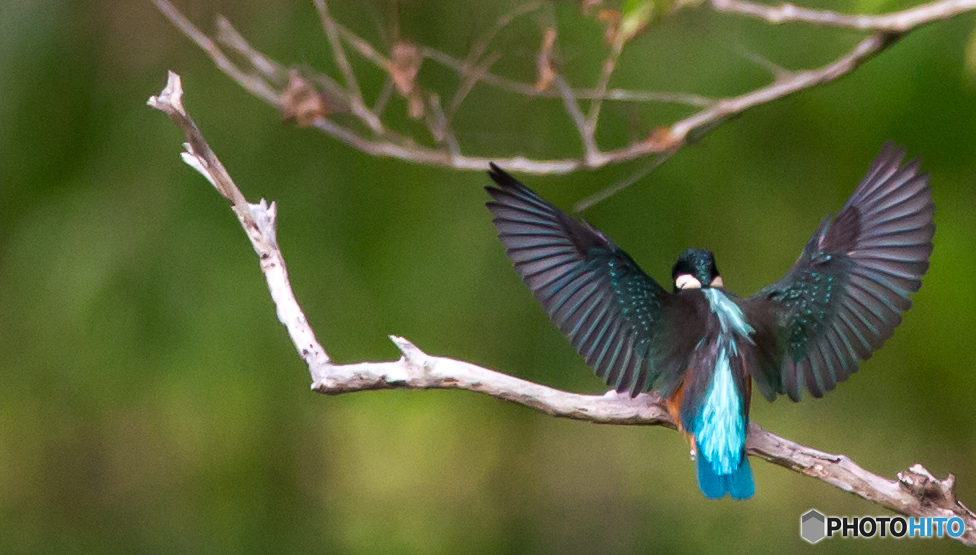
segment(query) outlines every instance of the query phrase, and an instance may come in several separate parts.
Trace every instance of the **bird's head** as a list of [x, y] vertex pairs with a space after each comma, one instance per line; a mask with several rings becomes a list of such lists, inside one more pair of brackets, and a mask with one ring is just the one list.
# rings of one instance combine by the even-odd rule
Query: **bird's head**
[[688, 249], [679, 256], [672, 270], [672, 277], [674, 281], [674, 292], [686, 289], [697, 289], [713, 287], [722, 288], [724, 284], [716, 266], [713, 253], [707, 250], [695, 249]]

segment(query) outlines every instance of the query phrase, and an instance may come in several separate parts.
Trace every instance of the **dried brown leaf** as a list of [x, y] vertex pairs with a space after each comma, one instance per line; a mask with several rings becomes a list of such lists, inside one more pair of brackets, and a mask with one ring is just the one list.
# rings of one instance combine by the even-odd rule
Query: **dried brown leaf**
[[398, 41], [393, 47], [391, 55], [391, 76], [399, 94], [407, 98], [416, 86], [416, 79], [423, 60], [419, 48], [415, 44], [405, 41]]
[[675, 146], [677, 142], [673, 136], [670, 127], [666, 126], [661, 126], [653, 129], [648, 138], [645, 142], [653, 147], [657, 151], [663, 151], [671, 148]]
[[324, 118], [330, 113], [334, 111], [332, 107], [310, 82], [300, 75], [298, 71], [291, 69], [287, 86], [280, 96], [281, 111], [282, 117], [286, 120], [294, 120], [299, 127], [311, 126], [316, 119]]
[[394, 44], [391, 54], [391, 77], [398, 94], [408, 100], [408, 115], [414, 119], [420, 119], [424, 113], [424, 105], [417, 83], [417, 78], [423, 59], [420, 50], [417, 45], [408, 41], [399, 40]]
[[605, 25], [605, 37], [606, 43], [611, 45], [615, 43], [622, 19], [622, 14], [619, 10], [611, 9], [601, 9], [596, 18]]
[[544, 30], [542, 44], [537, 59], [538, 76], [535, 85], [535, 89], [540, 92], [545, 90], [551, 86], [555, 79], [556, 73], [553, 67], [552, 53], [557, 35], [556, 29], [551, 27]]

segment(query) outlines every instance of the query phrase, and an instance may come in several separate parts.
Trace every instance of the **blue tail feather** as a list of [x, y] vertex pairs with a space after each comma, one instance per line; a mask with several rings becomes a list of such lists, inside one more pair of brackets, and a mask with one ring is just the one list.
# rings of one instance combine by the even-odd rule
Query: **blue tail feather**
[[747, 499], [753, 496], [755, 491], [755, 486], [751, 469], [747, 456], [743, 453], [739, 466], [732, 474], [720, 475], [715, 472], [711, 464], [699, 455], [697, 459], [697, 473], [699, 486], [703, 494], [710, 499], [721, 499], [728, 493], [733, 499]]

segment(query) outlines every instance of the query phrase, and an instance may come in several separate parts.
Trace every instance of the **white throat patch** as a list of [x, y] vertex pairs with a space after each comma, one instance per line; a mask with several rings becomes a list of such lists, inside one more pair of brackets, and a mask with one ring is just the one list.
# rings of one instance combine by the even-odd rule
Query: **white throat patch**
[[[675, 284], [678, 289], [701, 289], [702, 285], [701, 282], [690, 274], [681, 274], [675, 278]], [[724, 288], [724, 283], [721, 276], [716, 276], [708, 286], [711, 287]]]
[[681, 274], [676, 277], [675, 281], [675, 285], [679, 290], [690, 289], [701, 289], [702, 285], [699, 280], [689, 274]]

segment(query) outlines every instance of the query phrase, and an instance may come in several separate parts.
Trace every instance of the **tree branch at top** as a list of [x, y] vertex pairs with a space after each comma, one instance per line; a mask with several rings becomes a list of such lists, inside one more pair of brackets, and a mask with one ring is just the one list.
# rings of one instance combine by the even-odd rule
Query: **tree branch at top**
[[[522, 82], [492, 73], [491, 67], [498, 56], [489, 50], [497, 35], [515, 20], [547, 11], [547, 2], [524, 3], [502, 17], [470, 47], [463, 59], [398, 37], [387, 54], [333, 19], [325, 0], [313, 0], [344, 84], [324, 74], [303, 74], [272, 61], [254, 48], [222, 17], [217, 20], [218, 33], [213, 39], [195, 27], [167, 0], [153, 0], [162, 13], [213, 60], [217, 67], [251, 93], [300, 123], [317, 129], [350, 146], [374, 156], [391, 157], [422, 164], [466, 170], [485, 170], [490, 160], [504, 169], [537, 174], [563, 174], [651, 157], [661, 163], [682, 148], [704, 137], [724, 122], [754, 108], [833, 81], [851, 72], [892, 45], [898, 38], [922, 26], [976, 10], [976, 0], [939, 0], [901, 11], [876, 15], [850, 15], [786, 5], [770, 6], [745, 0], [709, 0], [707, 6], [717, 13], [759, 19], [771, 24], [795, 23], [872, 32], [849, 51], [822, 67], [802, 70], [777, 70], [771, 82], [740, 95], [716, 98], [689, 93], [618, 89], [609, 85], [623, 51], [640, 34], [654, 31], [648, 24], [661, 15], [620, 13], [610, 9], [600, 10], [599, 19], [607, 28], [608, 49], [593, 89], [573, 87], [553, 61], [557, 29], [552, 17], [540, 16], [541, 44], [536, 60], [538, 78], [535, 83]], [[542, 159], [485, 152], [474, 153], [452, 126], [455, 114], [472, 88], [481, 84], [534, 100], [559, 99], [581, 139], [581, 152], [562, 157]], [[680, 104], [691, 110], [691, 114], [650, 130], [620, 148], [602, 149], [596, 140], [603, 106], [611, 102]], [[398, 131], [383, 123], [381, 109], [394, 91], [408, 100], [410, 116], [425, 123], [427, 138]], [[388, 75], [374, 111], [367, 106], [354, 69], [347, 57], [346, 48]], [[417, 74], [427, 60], [457, 72], [459, 85], [454, 94], [424, 89]], [[306, 102], [294, 104], [296, 90]], [[677, 2], [679, 8], [696, 2]], [[442, 106], [440, 98], [453, 99]], [[579, 102], [589, 103], [584, 111]]]

